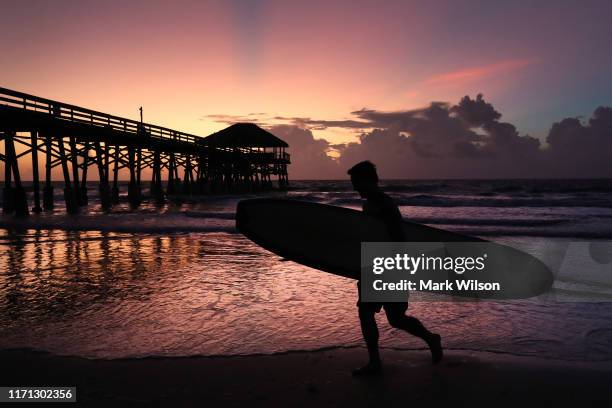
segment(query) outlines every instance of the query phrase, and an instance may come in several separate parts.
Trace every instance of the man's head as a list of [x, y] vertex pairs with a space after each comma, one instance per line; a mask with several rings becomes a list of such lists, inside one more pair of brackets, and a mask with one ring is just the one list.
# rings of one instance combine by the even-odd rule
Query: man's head
[[375, 165], [369, 161], [362, 161], [351, 168], [346, 172], [350, 175], [353, 188], [359, 193], [361, 197], [367, 197], [369, 194], [378, 190], [378, 177]]

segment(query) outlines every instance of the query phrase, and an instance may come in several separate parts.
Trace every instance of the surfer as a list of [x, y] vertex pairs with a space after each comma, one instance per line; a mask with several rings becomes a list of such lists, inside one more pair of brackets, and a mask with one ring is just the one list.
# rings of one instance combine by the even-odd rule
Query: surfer
[[[384, 307], [388, 322], [391, 326], [405, 331], [424, 340], [430, 349], [433, 363], [438, 363], [442, 358], [443, 354], [440, 335], [433, 333], [426, 329], [417, 318], [406, 315], [408, 304], [406, 298], [406, 302], [390, 302], [386, 303], [362, 302], [360, 296], [360, 281], [357, 282], [359, 298], [357, 303], [361, 328], [369, 356], [369, 362], [364, 366], [354, 370], [353, 375], [369, 375], [379, 373], [382, 368], [378, 345], [379, 334], [375, 316]], [[402, 217], [398, 207], [392, 199], [380, 189], [375, 165], [369, 161], [364, 161], [357, 164], [348, 170], [353, 187], [365, 201], [363, 205], [363, 212], [382, 219], [386, 225], [393, 241], [405, 241]]]

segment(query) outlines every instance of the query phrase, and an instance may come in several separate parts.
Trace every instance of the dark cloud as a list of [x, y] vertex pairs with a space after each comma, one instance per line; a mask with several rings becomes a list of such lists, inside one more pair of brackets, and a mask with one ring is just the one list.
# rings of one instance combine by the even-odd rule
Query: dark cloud
[[548, 147], [545, 152], [547, 157], [548, 171], [564, 177], [586, 176], [591, 177], [612, 177], [612, 107], [598, 107], [585, 125], [577, 118], [567, 118], [552, 125], [547, 138]]
[[458, 105], [456, 105], [450, 108], [450, 112], [455, 114], [465, 122], [468, 127], [477, 127], [489, 124], [501, 118], [501, 114], [495, 110], [491, 104], [484, 101], [482, 94], [478, 94], [476, 99], [471, 99], [468, 95], [462, 98]]
[[340, 154], [339, 162], [340, 168], [347, 168], [359, 161], [369, 159], [378, 165], [382, 177], [395, 178], [456, 178], [607, 177], [612, 176], [612, 109], [603, 107], [597, 109], [586, 125], [579, 120], [569, 118], [553, 125], [547, 139], [548, 146], [542, 146], [539, 139], [526, 135], [521, 135], [513, 124], [501, 121], [502, 115], [480, 95], [473, 99], [467, 96], [455, 105], [436, 102], [425, 108], [405, 111], [387, 112], [365, 109], [353, 112], [359, 119], [368, 121], [374, 130], [361, 135], [358, 142], [348, 144], [338, 149]]
[[318, 179], [322, 178], [331, 179], [343, 178], [338, 163], [327, 154], [332, 147], [328, 141], [324, 139], [315, 139], [312, 133], [309, 129], [304, 129], [294, 125], [275, 125], [266, 129], [271, 133], [285, 141], [290, 145], [288, 151], [291, 155], [291, 164], [289, 168], [290, 177], [294, 179]]
[[[387, 112], [364, 108], [351, 113], [357, 120], [319, 120], [310, 118], [277, 116], [269, 119], [286, 123], [268, 126], [269, 130], [289, 144], [292, 157], [290, 176], [295, 179], [344, 178], [347, 169], [359, 161], [370, 160], [377, 164], [382, 178], [521, 178], [544, 177], [612, 177], [612, 107], [598, 107], [588, 121], [584, 122], [577, 118], [567, 118], [553, 124], [544, 145], [537, 138], [520, 134], [513, 124], [501, 121], [502, 115], [479, 94], [476, 98], [464, 97], [455, 105], [434, 101], [428, 106], [418, 109]], [[314, 138], [312, 131], [334, 127], [362, 131], [355, 143], [331, 144], [327, 140]], [[334, 151], [338, 157], [334, 159], [327, 154]], [[214, 115], [220, 119], [230, 116]]]

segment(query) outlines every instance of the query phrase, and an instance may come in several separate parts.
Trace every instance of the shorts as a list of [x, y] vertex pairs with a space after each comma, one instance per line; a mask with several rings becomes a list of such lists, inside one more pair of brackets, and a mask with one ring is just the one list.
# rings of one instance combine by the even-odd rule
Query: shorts
[[403, 314], [407, 311], [408, 307], [408, 302], [362, 302], [361, 300], [360, 281], [357, 282], [358, 294], [358, 300], [356, 304], [360, 311], [368, 312], [373, 313], [379, 313], [383, 307], [387, 314]]

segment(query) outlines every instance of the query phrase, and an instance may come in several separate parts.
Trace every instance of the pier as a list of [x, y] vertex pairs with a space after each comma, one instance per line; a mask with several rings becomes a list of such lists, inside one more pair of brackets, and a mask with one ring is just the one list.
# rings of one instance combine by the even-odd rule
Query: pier
[[[75, 214], [88, 203], [87, 181], [92, 171], [97, 176], [100, 201], [103, 210], [108, 211], [119, 201], [119, 171], [126, 168], [129, 173], [127, 197], [131, 208], [137, 208], [144, 199], [151, 199], [162, 204], [167, 197], [175, 196], [254, 192], [272, 189], [274, 176], [280, 189], [286, 188], [289, 182], [287, 168], [291, 157], [286, 151], [287, 143], [252, 123], [238, 123], [211, 135], [203, 137], [151, 124], [112, 115], [0, 87], [0, 140], [4, 149], [0, 154], [4, 177], [2, 208], [4, 214], [24, 215], [54, 209], [52, 169], [60, 165], [63, 179], [63, 195], [67, 212]], [[20, 159], [30, 161], [32, 166], [32, 192], [26, 192], [19, 166]], [[149, 195], [145, 198], [142, 193], [144, 183], [150, 183]], [[150, 180], [143, 180], [144, 169], [151, 169]]]

